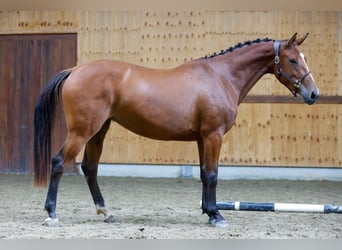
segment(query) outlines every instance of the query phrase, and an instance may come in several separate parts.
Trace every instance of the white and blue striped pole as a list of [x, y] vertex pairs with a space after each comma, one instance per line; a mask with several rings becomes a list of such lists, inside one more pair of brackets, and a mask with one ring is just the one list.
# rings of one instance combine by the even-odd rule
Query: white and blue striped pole
[[219, 210], [228, 210], [251, 211], [261, 211], [284, 212], [297, 212], [320, 213], [337, 213], [342, 214], [342, 206], [325, 205], [309, 204], [284, 203], [268, 203], [246, 202], [223, 202], [221, 201], [216, 203]]

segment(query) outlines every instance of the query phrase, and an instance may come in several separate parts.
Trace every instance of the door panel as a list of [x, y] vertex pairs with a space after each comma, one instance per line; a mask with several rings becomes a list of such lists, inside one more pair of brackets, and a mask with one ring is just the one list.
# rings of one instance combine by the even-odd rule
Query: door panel
[[[62, 69], [71, 67], [76, 64], [77, 50], [77, 34], [39, 34], [35, 35], [0, 35], [0, 146], [0, 172], [23, 173], [33, 171], [33, 135], [34, 107], [39, 94], [50, 78]], [[66, 137], [66, 128], [63, 116], [59, 115], [54, 131], [53, 137], [52, 154], [56, 153]], [[70, 167], [71, 171], [75, 171], [75, 167]]]

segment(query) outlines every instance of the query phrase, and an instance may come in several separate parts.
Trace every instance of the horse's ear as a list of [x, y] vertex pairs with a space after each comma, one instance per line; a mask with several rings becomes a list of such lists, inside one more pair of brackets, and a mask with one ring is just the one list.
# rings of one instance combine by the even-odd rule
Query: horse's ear
[[287, 44], [288, 47], [292, 46], [296, 40], [297, 34], [296, 32], [288, 41]]
[[296, 39], [296, 44], [299, 46], [303, 43], [306, 38], [308, 37], [309, 33], [306, 33], [305, 35], [297, 40]]

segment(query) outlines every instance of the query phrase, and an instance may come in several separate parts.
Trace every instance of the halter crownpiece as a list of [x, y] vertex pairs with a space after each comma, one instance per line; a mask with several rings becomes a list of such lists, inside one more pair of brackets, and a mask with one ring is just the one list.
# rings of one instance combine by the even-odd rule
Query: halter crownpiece
[[299, 90], [302, 84], [302, 82], [307, 76], [311, 74], [311, 72], [309, 71], [302, 76], [299, 80], [296, 80], [294, 79], [282, 70], [280, 63], [279, 50], [280, 52], [280, 46], [282, 42], [281, 40], [276, 40], [274, 43], [275, 61], [275, 63], [277, 67], [277, 72], [278, 78], [283, 77], [293, 84], [295, 86], [295, 90], [294, 91], [290, 89], [290, 90], [296, 98], [298, 91]]

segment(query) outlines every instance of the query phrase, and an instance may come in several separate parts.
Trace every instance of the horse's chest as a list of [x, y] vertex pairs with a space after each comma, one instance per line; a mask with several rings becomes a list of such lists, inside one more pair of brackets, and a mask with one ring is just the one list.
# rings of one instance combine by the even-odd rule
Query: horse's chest
[[225, 124], [225, 133], [232, 128], [235, 122], [237, 114], [237, 109], [228, 109], [227, 112], [225, 121], [226, 119]]

